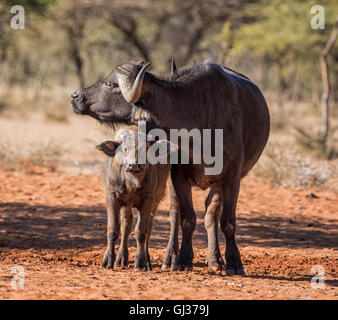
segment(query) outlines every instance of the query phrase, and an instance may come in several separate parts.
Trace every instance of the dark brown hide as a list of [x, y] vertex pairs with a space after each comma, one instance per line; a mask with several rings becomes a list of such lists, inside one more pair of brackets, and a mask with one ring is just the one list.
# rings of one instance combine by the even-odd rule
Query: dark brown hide
[[[153, 127], [157, 126], [166, 130], [173, 129], [223, 129], [223, 171], [216, 176], [204, 175], [205, 164], [179, 164], [171, 166], [170, 175], [173, 191], [171, 195], [172, 205], [172, 230], [175, 230], [179, 208], [181, 212], [182, 243], [177, 262], [178, 268], [191, 270], [193, 261], [192, 237], [196, 223], [196, 216], [192, 204], [191, 187], [195, 185], [204, 189], [211, 188], [206, 204], [206, 226], [208, 233], [208, 264], [211, 269], [222, 268], [222, 263], [218, 248], [217, 232], [218, 216], [220, 212], [220, 225], [226, 239], [226, 271], [230, 274], [244, 274], [244, 270], [235, 238], [236, 226], [236, 207], [241, 178], [247, 174], [258, 160], [267, 142], [270, 128], [270, 119], [267, 104], [259, 88], [246, 77], [232, 70], [208, 61], [202, 64], [180, 70], [169, 78], [160, 78], [149, 72], [145, 73], [138, 101], [132, 106], [122, 97], [122, 93], [131, 86], [144, 65], [135, 63], [120, 65], [108, 77], [117, 89], [110, 89], [108, 98], [108, 89], [96, 89], [95, 101], [107, 101], [98, 107], [86, 89], [81, 90], [88, 98], [79, 103], [73, 100], [73, 109], [110, 123], [124, 122], [127, 114], [130, 121], [135, 121], [133, 114], [145, 115], [144, 119]], [[163, 267], [168, 266], [172, 258], [168, 249]], [[129, 79], [129, 84], [121, 86], [121, 72], [125, 79]]]

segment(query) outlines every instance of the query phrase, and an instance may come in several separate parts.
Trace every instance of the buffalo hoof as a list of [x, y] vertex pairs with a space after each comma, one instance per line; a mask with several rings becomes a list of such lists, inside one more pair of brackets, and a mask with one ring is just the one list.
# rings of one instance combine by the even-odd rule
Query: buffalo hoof
[[152, 267], [150, 261], [148, 261], [148, 259], [139, 257], [141, 258], [135, 258], [135, 265], [134, 270], [137, 271], [151, 271], [152, 269]]
[[102, 262], [100, 266], [103, 267], [105, 267], [109, 269], [113, 269], [114, 265], [115, 256], [114, 252], [112, 252], [106, 251], [103, 258]]
[[[193, 271], [193, 261], [192, 263], [193, 258], [187, 258], [188, 255], [181, 253], [180, 254], [175, 262], [174, 269], [172, 270], [177, 271], [175, 270], [184, 271]], [[191, 255], [190, 255], [188, 256], [193, 256]]]
[[135, 272], [142, 271], [150, 271], [152, 270], [152, 266], [148, 265], [150, 266], [142, 267], [143, 268], [139, 267], [135, 267], [134, 270]]
[[165, 258], [165, 259], [161, 267], [162, 270], [168, 270], [166, 269], [170, 268], [171, 262], [171, 257], [166, 255]]
[[172, 254], [171, 256], [166, 256], [164, 261], [161, 267], [162, 270], [166, 270], [170, 268], [173, 270], [175, 269], [175, 263], [177, 256], [176, 254]]
[[134, 271], [151, 271], [152, 269], [152, 267], [150, 263], [145, 264], [147, 265], [134, 267]]
[[127, 267], [128, 265], [128, 254], [127, 250], [125, 253], [125, 251], [123, 252], [119, 250], [117, 254], [117, 256], [115, 262], [115, 266]]
[[208, 269], [213, 272], [221, 271], [223, 270], [225, 265], [223, 260], [221, 256], [220, 255], [218, 256], [207, 259]]
[[178, 263], [175, 263], [173, 267], [173, 271], [193, 271], [193, 264], [189, 262], [182, 263], [176, 262]]
[[170, 266], [164, 263], [163, 263], [161, 267], [161, 270], [167, 270], [171, 267]]
[[173, 269], [173, 271], [193, 271], [193, 265], [176, 265]]
[[244, 276], [246, 275], [245, 271], [243, 267], [239, 267], [237, 268], [226, 268], [226, 274], [229, 276], [237, 275]]
[[223, 270], [223, 266], [220, 264], [208, 264], [208, 267], [209, 271], [214, 272], [222, 271]]

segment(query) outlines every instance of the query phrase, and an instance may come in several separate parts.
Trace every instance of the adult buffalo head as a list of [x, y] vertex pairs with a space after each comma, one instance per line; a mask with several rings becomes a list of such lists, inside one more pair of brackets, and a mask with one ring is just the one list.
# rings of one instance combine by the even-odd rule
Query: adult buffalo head
[[[119, 65], [103, 80], [93, 85], [79, 90], [71, 94], [71, 101], [74, 112], [81, 115], [88, 115], [104, 123], [112, 124], [121, 123], [134, 123], [138, 120], [149, 120], [149, 114], [143, 110], [135, 107], [135, 105], [142, 106], [140, 101], [142, 90], [143, 82], [147, 69], [151, 63], [139, 62], [133, 62], [127, 64]], [[171, 69], [169, 80], [173, 81], [178, 74], [174, 60], [172, 60]]]

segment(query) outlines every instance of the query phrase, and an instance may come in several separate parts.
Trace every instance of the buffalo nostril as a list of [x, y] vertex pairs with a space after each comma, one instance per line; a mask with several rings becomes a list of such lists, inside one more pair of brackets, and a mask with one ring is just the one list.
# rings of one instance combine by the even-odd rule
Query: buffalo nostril
[[77, 92], [73, 92], [71, 95], [71, 99], [72, 98], [74, 99], [78, 97], [78, 93]]

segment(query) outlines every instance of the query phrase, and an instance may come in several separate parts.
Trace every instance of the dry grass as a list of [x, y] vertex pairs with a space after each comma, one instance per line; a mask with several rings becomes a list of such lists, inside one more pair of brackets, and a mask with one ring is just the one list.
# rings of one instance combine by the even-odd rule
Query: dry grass
[[46, 121], [56, 122], [61, 123], [68, 123], [69, 121], [69, 108], [65, 108], [65, 106], [66, 105], [62, 104], [58, 106], [49, 107], [45, 108], [44, 113], [44, 117]]
[[28, 118], [33, 113], [42, 112], [46, 121], [64, 123], [68, 122], [69, 117], [72, 113], [70, 106], [69, 96], [73, 89], [66, 87], [57, 86], [50, 88], [41, 89], [37, 90], [34, 86], [30, 87], [13, 86], [9, 92], [5, 95], [0, 97], [0, 111], [2, 116], [11, 118], [18, 116], [22, 118]]
[[311, 188], [309, 187], [321, 188], [325, 186], [329, 180], [337, 177], [337, 170], [334, 164], [327, 161], [322, 161], [314, 159], [309, 156], [300, 153], [294, 149], [279, 145], [270, 145], [266, 149], [259, 162], [252, 172], [257, 177], [269, 180], [276, 186], [282, 187], [303, 188]]
[[314, 157], [323, 158], [330, 160], [338, 158], [338, 151], [337, 147], [338, 143], [338, 139], [336, 135], [335, 135], [337, 131], [337, 127], [330, 128], [327, 144], [325, 150], [323, 147], [322, 133], [320, 129], [312, 128], [312, 130], [305, 130], [299, 127], [295, 127], [295, 138], [298, 145], [305, 151], [307, 151], [313, 155]]
[[325, 155], [320, 142], [321, 132], [321, 113], [319, 109], [314, 107], [310, 103], [294, 102], [290, 101], [284, 104], [283, 116], [281, 110], [272, 98], [269, 104], [271, 119], [271, 132], [268, 145], [258, 163], [251, 174], [259, 178], [271, 181], [274, 185], [279, 187], [306, 188], [329, 188], [337, 191], [335, 183], [338, 179], [337, 165], [338, 161], [336, 155], [335, 146], [338, 139], [338, 130], [333, 129], [338, 126], [338, 119], [332, 115], [331, 122], [331, 130], [328, 142], [328, 151]]
[[2, 166], [14, 170], [21, 170], [31, 165], [42, 166], [47, 166], [51, 167], [51, 164], [56, 164], [63, 152], [63, 147], [56, 142], [51, 139], [45, 139], [35, 143], [31, 143], [23, 145], [14, 145], [4, 141], [0, 141], [0, 166]]

